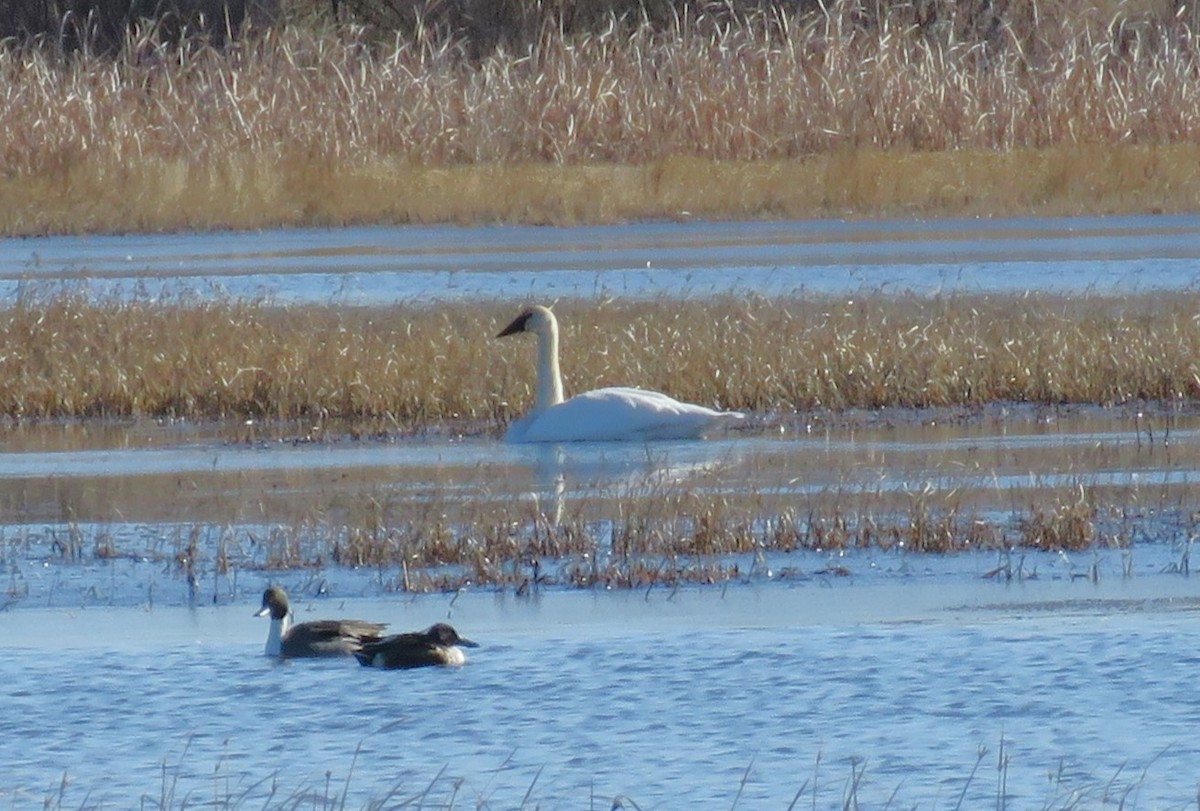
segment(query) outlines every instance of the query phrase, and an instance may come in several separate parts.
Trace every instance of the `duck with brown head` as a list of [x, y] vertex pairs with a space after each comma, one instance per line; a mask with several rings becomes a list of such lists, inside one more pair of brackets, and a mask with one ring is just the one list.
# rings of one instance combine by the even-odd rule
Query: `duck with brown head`
[[355, 655], [366, 644], [379, 640], [387, 625], [357, 620], [321, 620], [292, 624], [292, 617], [286, 592], [278, 586], [272, 586], [264, 591], [261, 608], [255, 616], [271, 615], [271, 623], [265, 650], [266, 655], [285, 658], [346, 656]]

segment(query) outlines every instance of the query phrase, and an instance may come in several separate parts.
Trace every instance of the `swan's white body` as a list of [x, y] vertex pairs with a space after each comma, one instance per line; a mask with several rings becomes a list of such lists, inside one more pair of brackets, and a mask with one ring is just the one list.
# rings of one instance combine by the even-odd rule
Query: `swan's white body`
[[524, 312], [499, 334], [498, 338], [524, 331], [536, 333], [538, 341], [537, 390], [534, 406], [527, 415], [513, 422], [506, 433], [506, 441], [516, 443], [586, 441], [638, 441], [699, 438], [708, 430], [725, 421], [742, 419], [744, 415], [736, 412], [724, 412], [698, 405], [681, 402], [663, 394], [637, 388], [615, 387], [598, 389], [564, 400], [558, 356], [558, 330], [556, 318], [547, 307], [534, 306]]

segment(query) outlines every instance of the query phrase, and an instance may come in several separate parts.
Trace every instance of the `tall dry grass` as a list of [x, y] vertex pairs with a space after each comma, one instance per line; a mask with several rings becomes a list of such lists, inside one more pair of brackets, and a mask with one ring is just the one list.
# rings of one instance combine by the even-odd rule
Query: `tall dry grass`
[[[559, 304], [567, 393], [615, 383], [660, 389], [690, 401], [757, 412], [859, 408], [976, 405], [1000, 401], [1047, 403], [1195, 402], [1200, 392], [1200, 293], [1172, 293], [1119, 298], [998, 295], [928, 298], [872, 294], [851, 298]], [[391, 429], [420, 430], [442, 422], [497, 426], [527, 409], [534, 389], [534, 349], [530, 340], [493, 338], [516, 308], [492, 304], [418, 308], [277, 307], [238, 301], [95, 301], [80, 295], [23, 296], [0, 313], [0, 414], [16, 418], [162, 416], [201, 418], [365, 418], [384, 421]]]
[[645, 25], [571, 37], [549, 29], [527, 49], [472, 59], [463, 43], [416, 37], [380, 46], [358, 35], [285, 29], [226, 49], [130, 47], [118, 58], [62, 58], [42, 49], [0, 46], [0, 230], [9, 234], [45, 231], [482, 218], [535, 221], [609, 220], [628, 216], [819, 214], [851, 211], [1189, 208], [1200, 199], [1200, 84], [1197, 80], [1197, 34], [1180, 19], [1137, 26], [1092, 12], [1041, 18], [1022, 35], [1002, 25], [991, 38], [956, 39], [953, 26], [911, 26], [903, 16], [864, 27], [857, 4], [843, 2], [816, 16], [760, 15], [717, 26], [684, 17], [666, 30]]

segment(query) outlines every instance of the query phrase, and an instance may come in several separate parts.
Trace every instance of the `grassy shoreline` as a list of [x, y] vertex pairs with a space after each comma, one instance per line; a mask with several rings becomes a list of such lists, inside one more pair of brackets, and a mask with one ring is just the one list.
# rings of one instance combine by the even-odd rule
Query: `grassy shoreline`
[[[562, 301], [556, 308], [563, 328], [563, 365], [568, 393], [606, 385], [634, 385], [661, 390], [688, 401], [760, 413], [904, 407], [978, 406], [998, 402], [1049, 404], [1193, 403], [1200, 393], [1200, 292], [1152, 293], [1124, 297], [963, 294], [928, 298], [868, 292], [851, 297], [583, 303]], [[516, 304], [457, 304], [431, 309], [412, 307], [277, 306], [246, 301], [97, 301], [71, 292], [23, 296], [0, 312], [0, 414], [12, 419], [119, 418], [382, 420], [394, 430], [421, 431], [441, 423], [476, 422], [498, 427], [527, 409], [534, 387], [533, 347], [526, 342], [493, 338], [516, 310]]]
[[463, 44], [399, 37], [385, 45], [354, 29], [280, 29], [228, 49], [129, 47], [118, 56], [63, 59], [33, 47], [0, 45], [0, 234], [19, 235], [374, 223], [499, 222], [567, 224], [689, 217], [770, 218], [1181, 212], [1200, 208], [1200, 96], [1194, 90], [1200, 34], [1170, 19], [1134, 29], [1065, 8], [1011, 42], [958, 41], [886, 18], [876, 27], [860, 26], [853, 4], [832, 4], [824, 15], [748, 17], [728, 26], [614, 26], [607, 32], [576, 36], [548, 33], [524, 50], [473, 58]]
[[396, 224], [533, 224], [557, 226], [700, 218], [713, 220], [1177, 214], [1200, 209], [1200, 144], [1078, 145], [1004, 151], [890, 152], [868, 149], [789, 160], [730, 161], [675, 156], [638, 164], [496, 164], [431, 167], [412, 166], [403, 158], [380, 159], [368, 168], [323, 161], [265, 163], [251, 153], [233, 153], [211, 161], [157, 160], [130, 165], [94, 160], [55, 170], [48, 167], [19, 177], [0, 177], [0, 235], [23, 236]]

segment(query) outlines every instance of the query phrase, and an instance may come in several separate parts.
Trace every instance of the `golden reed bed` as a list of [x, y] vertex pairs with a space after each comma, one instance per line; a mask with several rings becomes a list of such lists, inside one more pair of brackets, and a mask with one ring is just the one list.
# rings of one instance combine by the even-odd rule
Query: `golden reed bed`
[[63, 58], [43, 49], [4, 44], [0, 56], [0, 233], [23, 234], [378, 222], [607, 222], [632, 218], [1139, 212], [1194, 210], [1200, 200], [1200, 83], [1196, 78], [1199, 41], [1187, 15], [1148, 16], [1127, 3], [1106, 11], [1093, 4], [1044, 4], [1019, 30], [1007, 21], [988, 36], [957, 40], [951, 31], [884, 16], [871, 26], [861, 24], [858, 5], [841, 2], [820, 15], [752, 15], [730, 25], [620, 26], [593, 34], [544, 34], [526, 49], [500, 49], [475, 59], [466, 44], [411, 37], [371, 39], [355, 28], [308, 30], [286, 26], [218, 52], [208, 48], [157, 49], [136, 41], [116, 57]]
[[[563, 328], [563, 365], [569, 392], [618, 383], [662, 390], [687, 401], [756, 412], [826, 409], [976, 405], [997, 402], [1112, 404], [1147, 400], [1173, 403], [1200, 398], [1200, 292], [1114, 298], [960, 294], [933, 298], [876, 293], [848, 298], [647, 302], [561, 303], [557, 308]], [[383, 419], [390, 427], [422, 431], [442, 421], [483, 423], [491, 428], [523, 412], [533, 397], [532, 347], [513, 346], [493, 338], [514, 312], [512, 304], [448, 305], [433, 309], [402, 307], [275, 306], [231, 300], [205, 302], [99, 301], [68, 293], [24, 296], [0, 311], [0, 414], [15, 418], [114, 417]]]

